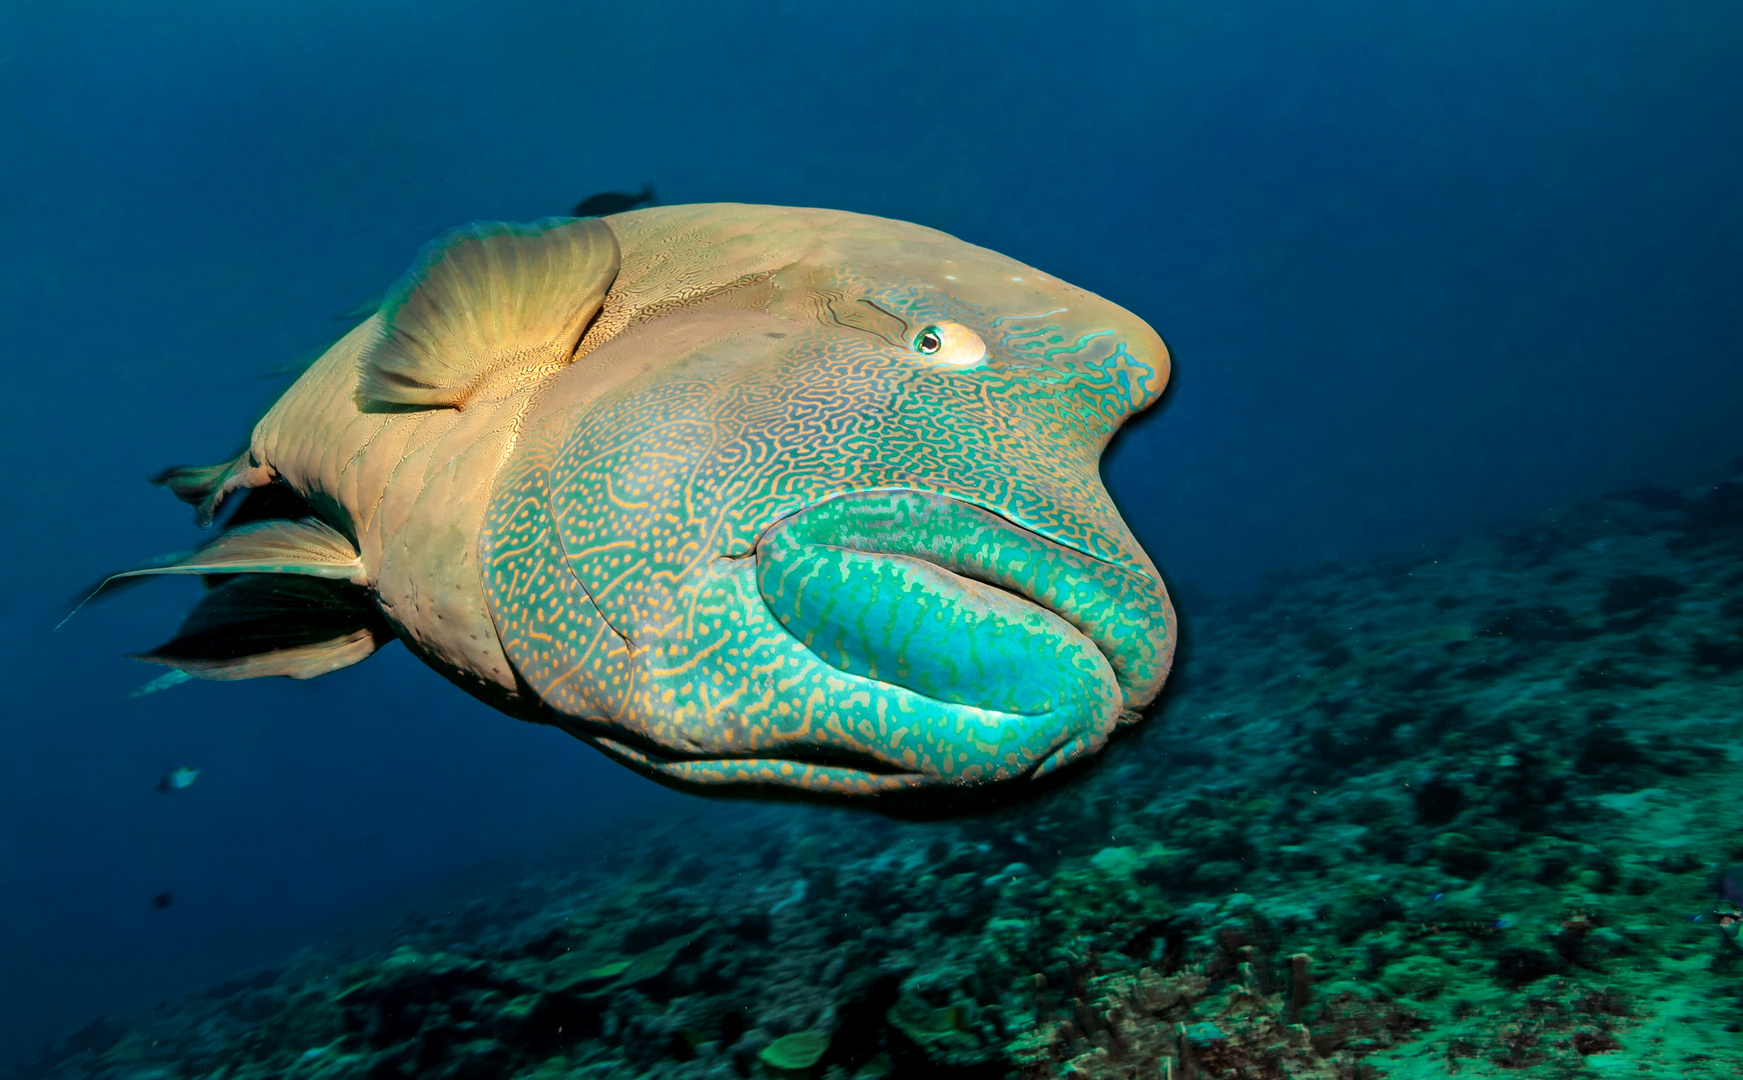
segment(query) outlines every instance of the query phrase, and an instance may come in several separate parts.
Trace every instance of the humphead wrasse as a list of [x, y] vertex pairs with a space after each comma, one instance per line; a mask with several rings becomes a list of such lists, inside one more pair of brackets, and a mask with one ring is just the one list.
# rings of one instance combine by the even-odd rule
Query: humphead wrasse
[[1005, 257], [920, 226], [843, 212], [740, 205], [649, 208], [612, 217], [469, 225], [433, 241], [373, 315], [327, 351], [277, 400], [234, 461], [159, 477], [210, 523], [227, 496], [250, 493], [208, 546], [128, 573], [209, 575], [214, 583], [172, 641], [143, 657], [201, 678], [312, 677], [355, 663], [396, 637], [457, 685], [512, 716], [557, 725], [628, 765], [681, 785], [863, 796], [1042, 776], [1095, 751], [1157, 695], [1173, 659], [1176, 619], [1157, 571], [1116, 510], [1098, 476], [1099, 457], [1117, 428], [1163, 393], [1170, 357], [1154, 330], [1123, 308]]

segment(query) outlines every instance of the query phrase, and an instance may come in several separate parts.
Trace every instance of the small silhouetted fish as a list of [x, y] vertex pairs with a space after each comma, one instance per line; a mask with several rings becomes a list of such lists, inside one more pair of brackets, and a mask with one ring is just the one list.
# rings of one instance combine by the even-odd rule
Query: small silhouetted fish
[[168, 891], [164, 891], [152, 897], [150, 903], [152, 910], [161, 911], [170, 908], [174, 902], [174, 897], [172, 892]]
[[653, 184], [648, 184], [638, 193], [606, 192], [590, 195], [575, 206], [571, 216], [578, 217], [600, 217], [624, 212], [644, 203], [654, 203], [655, 191]]
[[[1735, 945], [1743, 931], [1743, 865], [1724, 870], [1717, 881], [1718, 899], [1713, 912], [1714, 920], [1726, 938]], [[1702, 921], [1698, 915], [1696, 921]]]
[[[376, 298], [360, 303], [334, 316], [334, 321], [343, 321], [358, 322], [374, 315], [380, 309], [384, 296]], [[294, 371], [299, 373], [306, 368], [326, 350], [320, 350], [315, 355], [270, 371], [270, 375], [288, 374]]]
[[1719, 899], [1739, 908], [1743, 908], [1743, 866], [1735, 866], [1723, 872], [1718, 881]]
[[198, 769], [184, 766], [172, 770], [164, 775], [157, 784], [156, 790], [160, 793], [167, 794], [184, 789], [192, 785], [200, 774]]
[[[295, 359], [263, 372], [262, 378], [274, 378], [302, 374], [325, 352], [324, 348], [303, 353]], [[359, 321], [373, 314], [378, 304], [359, 315], [355, 315], [352, 310], [333, 317], [337, 320]]]

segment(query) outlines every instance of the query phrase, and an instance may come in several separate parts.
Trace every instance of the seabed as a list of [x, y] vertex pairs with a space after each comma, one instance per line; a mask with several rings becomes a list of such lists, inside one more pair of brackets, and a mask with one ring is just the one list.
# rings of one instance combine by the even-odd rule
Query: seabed
[[1738, 815], [1743, 734], [1743, 475], [1697, 491], [1639, 488], [1427, 555], [1296, 575], [1234, 602], [1186, 598], [1187, 644], [1161, 710], [1085, 774], [1027, 805], [954, 822], [905, 822], [839, 809], [713, 802], [603, 836], [587, 866], [540, 871], [492, 895], [414, 917], [369, 955], [306, 954], [137, 1017], [93, 1022], [13, 1078], [761, 1077], [1334, 1078], [1743, 1077], [1743, 951], [1715, 921], [1716, 877], [1743, 857]]

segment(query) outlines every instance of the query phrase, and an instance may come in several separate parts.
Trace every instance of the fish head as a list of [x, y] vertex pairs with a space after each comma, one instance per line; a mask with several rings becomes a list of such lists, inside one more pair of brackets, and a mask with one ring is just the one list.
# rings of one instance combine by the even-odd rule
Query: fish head
[[[629, 320], [541, 388], [492, 496], [479, 546], [486, 591], [505, 652], [556, 723], [623, 760], [681, 785], [774, 787], [849, 796], [1040, 777], [1094, 751], [1158, 694], [1175, 647], [1175, 617], [1156, 569], [1118, 513], [1099, 477], [1099, 457], [1119, 425], [1160, 396], [1170, 373], [1167, 349], [1147, 323], [1116, 305], [1005, 257], [918, 226], [844, 214], [733, 219], [725, 210], [730, 227], [699, 250], [761, 244], [762, 264], [712, 274], [721, 287]], [[672, 234], [615, 218], [628, 282]]]
[[[1160, 399], [1172, 370], [1167, 348], [1148, 323], [1111, 302], [999, 254], [910, 226], [895, 236], [853, 237], [813, 254], [791, 274], [797, 301], [786, 306], [807, 308], [824, 340], [812, 345], [825, 353], [813, 369], [843, 371], [865, 363], [880, 438], [856, 455], [861, 464], [889, 472], [898, 483], [917, 482], [966, 499], [1082, 553], [1156, 576], [1153, 566], [1115, 507], [1099, 477], [1100, 456], [1121, 424]], [[809, 351], [801, 347], [797, 367], [814, 366]]]

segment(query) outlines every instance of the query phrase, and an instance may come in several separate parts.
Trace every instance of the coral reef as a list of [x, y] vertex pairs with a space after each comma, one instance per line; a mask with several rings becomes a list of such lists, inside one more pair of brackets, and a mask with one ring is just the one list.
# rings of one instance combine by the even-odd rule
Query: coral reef
[[900, 822], [857, 811], [725, 803], [622, 830], [586, 869], [544, 872], [455, 910], [410, 920], [376, 953], [347, 959], [312, 953], [138, 1017], [95, 1023], [13, 1074], [14, 1080], [171, 1077], [704, 1077], [1357, 1078], [1743, 1075], [1743, 955], [1714, 884], [1743, 854], [1734, 812], [1743, 700], [1743, 477], [1696, 492], [1640, 488], [1420, 557], [1276, 578], [1249, 598], [1193, 603], [1186, 651], [1162, 711], [1093, 767], [1028, 804], [946, 822]]

